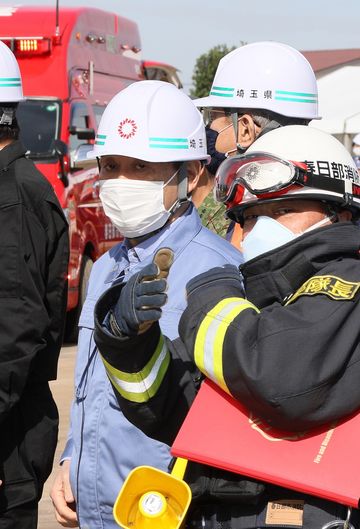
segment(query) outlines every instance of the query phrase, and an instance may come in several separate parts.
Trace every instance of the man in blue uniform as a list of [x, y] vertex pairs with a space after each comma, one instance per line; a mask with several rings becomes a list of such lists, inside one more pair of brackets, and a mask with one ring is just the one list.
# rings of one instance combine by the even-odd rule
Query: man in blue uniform
[[172, 85], [157, 81], [137, 82], [119, 93], [108, 105], [101, 120], [93, 154], [99, 161], [100, 196], [106, 215], [125, 237], [124, 242], [117, 245], [96, 262], [92, 271], [87, 296], [80, 319], [80, 331], [75, 380], [75, 397], [72, 407], [69, 437], [62, 459], [62, 465], [52, 491], [52, 497], [58, 521], [64, 525], [87, 527], [98, 529], [117, 527], [112, 516], [112, 507], [119, 489], [130, 470], [140, 464], [152, 465], [166, 470], [170, 459], [168, 446], [148, 438], [124, 418], [113, 393], [93, 338], [94, 321], [93, 314], [94, 306], [100, 295], [114, 283], [125, 281], [151, 261], [156, 250], [165, 245], [174, 251], [174, 263], [170, 273], [171, 281], [168, 293], [169, 302], [161, 320], [163, 332], [174, 339], [178, 336], [178, 322], [186, 305], [185, 286], [189, 279], [215, 265], [240, 264], [242, 255], [228, 243], [203, 227], [191, 200], [191, 194], [196, 187], [208, 159], [205, 133], [202, 116], [187, 96]]

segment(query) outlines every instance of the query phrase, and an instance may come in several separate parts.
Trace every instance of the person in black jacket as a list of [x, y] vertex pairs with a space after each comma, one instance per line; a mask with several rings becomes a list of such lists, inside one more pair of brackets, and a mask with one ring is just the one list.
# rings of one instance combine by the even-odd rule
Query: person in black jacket
[[1, 529], [19, 528], [24, 529], [35, 529], [37, 525], [38, 502], [41, 496], [43, 485], [51, 471], [57, 439], [58, 423], [57, 409], [49, 388], [49, 381], [56, 378], [58, 357], [61, 347], [67, 296], [68, 225], [52, 187], [30, 160], [25, 157], [25, 150], [18, 138], [19, 130], [16, 118], [17, 103], [23, 98], [20, 73], [16, 60], [9, 48], [0, 42], [0, 298], [0, 525]]
[[[360, 232], [356, 223], [360, 210], [360, 180], [350, 154], [335, 138], [313, 128], [302, 126], [288, 126], [270, 132], [255, 142], [245, 155], [233, 157], [221, 165], [216, 177], [216, 189], [219, 199], [233, 201], [228, 215], [244, 227], [244, 263], [239, 270], [231, 266], [213, 269], [191, 280], [187, 286], [188, 305], [180, 321], [178, 340], [172, 342], [162, 337], [157, 322], [142, 331], [141, 322], [157, 321], [166, 300], [166, 280], [157, 278], [157, 267], [150, 264], [124, 285], [111, 287], [100, 299], [95, 309], [96, 329], [95, 338], [118, 401], [126, 417], [148, 435], [171, 444], [188, 412], [203, 377], [207, 377], [273, 427], [290, 431], [307, 430], [347, 416], [360, 409], [360, 264], [359, 260]], [[188, 528], [214, 528], [249, 529], [275, 526], [317, 529], [331, 522], [342, 526], [348, 515], [346, 506], [196, 463], [189, 463], [185, 477], [192, 489], [193, 499], [186, 522]], [[354, 509], [349, 520], [356, 528], [360, 528], [360, 512]], [[267, 515], [275, 506], [280, 514], [274, 523]], [[110, 324], [115, 317], [116, 327]]]

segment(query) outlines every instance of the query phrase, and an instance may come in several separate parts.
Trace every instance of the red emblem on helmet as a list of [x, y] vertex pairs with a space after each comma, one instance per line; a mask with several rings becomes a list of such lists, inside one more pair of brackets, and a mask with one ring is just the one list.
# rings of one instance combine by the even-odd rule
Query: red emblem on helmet
[[126, 118], [122, 121], [121, 121], [118, 127], [118, 132], [121, 137], [125, 139], [128, 139], [134, 136], [136, 132], [138, 127], [133, 119]]

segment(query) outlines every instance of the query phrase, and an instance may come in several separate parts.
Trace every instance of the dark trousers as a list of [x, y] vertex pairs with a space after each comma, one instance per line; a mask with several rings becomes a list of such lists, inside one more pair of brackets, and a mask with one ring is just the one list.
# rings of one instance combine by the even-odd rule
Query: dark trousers
[[26, 504], [19, 506], [4, 512], [0, 514], [0, 529], [36, 529], [38, 520], [38, 506], [37, 502], [31, 502]]

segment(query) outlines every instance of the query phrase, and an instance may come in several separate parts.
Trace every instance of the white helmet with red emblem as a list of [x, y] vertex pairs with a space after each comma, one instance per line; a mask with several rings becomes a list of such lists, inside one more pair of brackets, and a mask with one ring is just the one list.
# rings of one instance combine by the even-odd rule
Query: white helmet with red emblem
[[140, 81], [132, 84], [117, 94], [110, 102], [106, 108], [100, 122], [94, 149], [88, 156], [92, 158], [108, 155], [118, 155], [131, 157], [152, 162], [169, 162], [199, 160], [210, 161], [207, 152], [205, 130], [202, 117], [190, 98], [172, 84], [160, 81]]
[[310, 199], [337, 203], [356, 212], [360, 209], [360, 178], [351, 155], [339, 141], [329, 134], [311, 127], [299, 125], [291, 125], [276, 129], [257, 139], [244, 154], [226, 159], [220, 166], [215, 176], [215, 191], [217, 200], [226, 204], [228, 209], [227, 214], [230, 218], [241, 222], [242, 214], [245, 209], [256, 204], [284, 199]]

